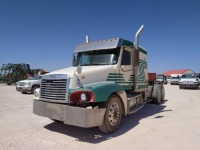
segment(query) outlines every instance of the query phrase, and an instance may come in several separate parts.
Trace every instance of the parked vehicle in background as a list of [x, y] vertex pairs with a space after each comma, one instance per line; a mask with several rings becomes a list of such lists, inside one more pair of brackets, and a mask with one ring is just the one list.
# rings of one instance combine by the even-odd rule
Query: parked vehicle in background
[[171, 74], [171, 80], [170, 84], [173, 85], [178, 85], [179, 83], [180, 77], [181, 79], [182, 74]]
[[200, 84], [200, 73], [197, 73], [197, 78], [199, 81], [199, 86]]
[[167, 83], [170, 83], [171, 81], [171, 76], [166, 76], [167, 80]]
[[43, 75], [37, 75], [33, 77], [29, 77], [28, 79], [24, 80], [22, 80], [16, 83], [16, 87], [17, 91], [22, 92], [24, 94], [28, 92], [31, 92], [33, 94], [35, 90], [36, 89], [40, 87], [41, 79]]
[[167, 84], [167, 80], [166, 76], [165, 76], [162, 74], [157, 74], [156, 81], [158, 84]]
[[199, 89], [199, 80], [196, 74], [183, 74], [179, 82], [179, 87], [180, 89], [185, 88], [194, 88]]

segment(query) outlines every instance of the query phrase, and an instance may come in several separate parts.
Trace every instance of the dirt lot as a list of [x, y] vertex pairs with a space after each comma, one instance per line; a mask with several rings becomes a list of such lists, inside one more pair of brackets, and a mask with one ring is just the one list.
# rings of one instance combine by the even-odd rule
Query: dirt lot
[[16, 91], [14, 86], [0, 85], [0, 149], [17, 149], [42, 150], [49, 149], [47, 150], [64, 149], [105, 149], [124, 149], [147, 150], [151, 149], [156, 150], [175, 150], [179, 149], [184, 150], [200, 150], [200, 90], [180, 90], [177, 86], [165, 85], [166, 95], [166, 100], [162, 105], [146, 104], [144, 108], [135, 114], [124, 117], [121, 127], [118, 131], [112, 134], [103, 134], [96, 128], [87, 129], [56, 123], [47, 118], [37, 116], [32, 113], [32, 103], [33, 95], [29, 94], [22, 94]]

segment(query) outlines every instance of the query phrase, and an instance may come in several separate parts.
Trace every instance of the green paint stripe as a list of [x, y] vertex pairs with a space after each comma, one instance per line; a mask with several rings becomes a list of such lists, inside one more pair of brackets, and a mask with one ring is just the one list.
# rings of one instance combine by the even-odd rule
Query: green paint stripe
[[145, 66], [147, 65], [147, 63], [139, 62], [139, 64], [141, 64]]
[[126, 81], [123, 79], [108, 79], [105, 81]]
[[139, 63], [147, 65], [146, 64], [148, 63], [144, 61], [142, 61], [140, 59]]
[[140, 64], [142, 68], [147, 68], [147, 66], [145, 65]]
[[147, 63], [142, 61], [140, 61], [139, 66], [140, 64], [143, 68], [147, 68]]
[[123, 78], [123, 76], [117, 76], [109, 75], [108, 78]]
[[143, 62], [146, 63], [148, 62], [141, 59], [139, 59], [139, 62]]
[[123, 77], [123, 74], [117, 73], [109, 73], [109, 75], [122, 75]]
[[113, 77], [115, 78], [109, 78], [109, 77], [106, 79], [111, 79], [120, 80], [125, 78], [117, 78]]

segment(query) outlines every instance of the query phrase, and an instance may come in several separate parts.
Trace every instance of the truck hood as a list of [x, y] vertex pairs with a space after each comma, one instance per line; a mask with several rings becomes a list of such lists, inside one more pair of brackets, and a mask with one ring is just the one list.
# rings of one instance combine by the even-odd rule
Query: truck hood
[[74, 72], [77, 70], [77, 67], [70, 67], [68, 68], [55, 71], [52, 72], [47, 74], [47, 75], [58, 74], [64, 74], [70, 77], [70, 83], [69, 88], [76, 88], [78, 87], [76, 83], [78, 77], [82, 84], [85, 85], [86, 85], [99, 82], [105, 82], [107, 80], [109, 73], [115, 73], [114, 66], [112, 65], [101, 65], [96, 66], [82, 66], [82, 73], [80, 74]]
[[39, 80], [22, 80], [18, 82], [21, 83], [26, 83], [30, 82], [41, 81]]

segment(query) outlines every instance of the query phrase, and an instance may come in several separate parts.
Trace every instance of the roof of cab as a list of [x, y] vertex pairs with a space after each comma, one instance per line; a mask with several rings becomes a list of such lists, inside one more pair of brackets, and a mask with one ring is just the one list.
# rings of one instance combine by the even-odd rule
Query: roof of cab
[[[77, 45], [74, 51], [75, 52], [80, 52], [94, 50], [111, 49], [116, 48], [122, 46], [134, 46], [134, 43], [127, 40], [126, 40], [119, 38], [114, 38], [112, 39], [102, 40], [90, 42], [88, 43], [81, 43]], [[146, 50], [140, 46], [139, 47], [139, 51], [144, 52], [142, 53], [147, 54]]]

